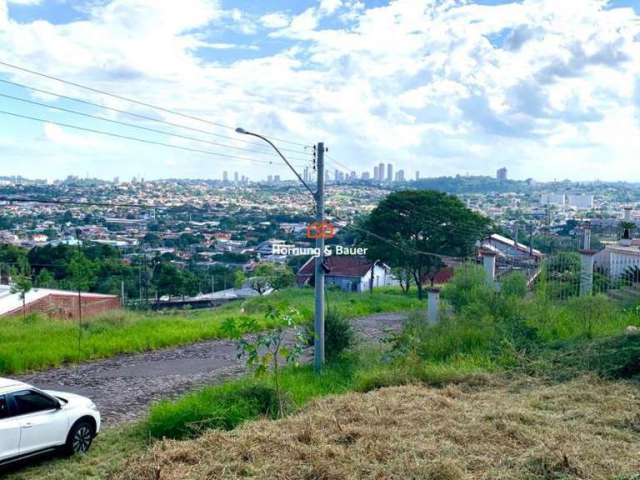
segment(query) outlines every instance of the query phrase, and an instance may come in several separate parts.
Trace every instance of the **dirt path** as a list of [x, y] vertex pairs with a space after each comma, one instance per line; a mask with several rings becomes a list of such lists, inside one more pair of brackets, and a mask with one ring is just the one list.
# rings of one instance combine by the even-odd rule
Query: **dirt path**
[[[177, 396], [200, 385], [216, 383], [245, 374], [245, 362], [237, 357], [236, 342], [226, 340], [213, 340], [180, 347], [154, 351], [141, 354], [123, 355], [108, 359], [44, 371], [19, 377], [23, 381], [44, 389], [67, 391], [90, 397], [100, 409], [106, 426], [111, 426], [140, 417], [154, 401]], [[398, 313], [373, 315], [352, 320], [357, 331], [365, 341], [374, 341], [382, 338], [386, 329], [398, 329], [407, 315]]]

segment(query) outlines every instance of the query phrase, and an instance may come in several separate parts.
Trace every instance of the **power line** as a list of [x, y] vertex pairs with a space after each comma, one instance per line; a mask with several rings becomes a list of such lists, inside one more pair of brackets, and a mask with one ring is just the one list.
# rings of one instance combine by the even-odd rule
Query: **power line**
[[160, 205], [145, 205], [129, 203], [92, 202], [68, 200], [21, 197], [4, 196], [0, 196], [0, 201], [23, 203], [35, 203], [61, 205], [95, 206], [104, 207], [121, 207], [130, 208], [153, 209], [164, 209], [186, 207], [187, 205], [174, 206]]
[[[117, 99], [153, 109], [210, 125], [235, 131], [235, 128], [221, 123], [212, 121], [167, 108], [158, 106], [112, 93], [99, 89], [91, 87], [43, 73], [5, 62], [0, 60], [0, 65], [34, 75], [35, 75], [96, 93], [109, 96]], [[304, 147], [309, 147], [309, 145], [278, 138], [272, 137], [276, 141]]]
[[[57, 125], [63, 127], [70, 128], [86, 132], [102, 135], [154, 145], [162, 146], [174, 149], [209, 155], [224, 157], [233, 159], [266, 164], [273, 164], [273, 161], [259, 160], [246, 157], [242, 157], [221, 153], [181, 146], [150, 140], [113, 133], [64, 123], [36, 117], [0, 110], [0, 114], [11, 116], [24, 119]], [[304, 166], [297, 163], [297, 166]]]
[[[164, 120], [159, 118], [128, 111], [104, 105], [75, 97], [73, 97], [50, 91], [37, 88], [21, 83], [0, 78], [0, 82], [11, 85], [31, 90], [31, 91], [53, 96], [67, 100], [84, 104], [125, 115], [144, 120], [168, 125], [176, 128], [180, 128], [216, 137], [244, 143], [266, 151], [272, 151], [269, 147], [255, 142], [242, 139], [235, 136], [234, 137], [211, 132], [201, 129]], [[286, 148], [279, 148], [283, 151], [294, 153], [307, 153], [302, 150]]]
[[326, 153], [327, 158], [331, 161], [339, 166], [343, 169], [348, 172], [352, 171], [352, 169], [348, 167], [344, 164], [335, 159], [327, 154]]
[[[47, 104], [2, 93], [0, 93], [0, 97], [2, 97], [17, 101], [60, 111], [68, 113], [111, 123], [127, 127], [139, 129], [141, 130], [188, 140], [236, 150], [264, 155], [269, 155], [273, 153], [266, 151], [257, 151], [250, 149], [235, 146], [207, 140], [189, 136], [178, 134], [121, 121], [82, 112], [57, 106]], [[300, 157], [291, 157], [297, 160], [306, 161], [311, 160]]]

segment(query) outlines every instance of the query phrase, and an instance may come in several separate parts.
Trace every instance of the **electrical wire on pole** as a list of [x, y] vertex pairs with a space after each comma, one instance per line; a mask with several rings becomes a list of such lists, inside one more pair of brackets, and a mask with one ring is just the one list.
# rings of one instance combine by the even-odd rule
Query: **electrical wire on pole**
[[315, 150], [315, 166], [317, 173], [317, 179], [316, 192], [312, 189], [270, 139], [259, 134], [240, 128], [236, 128], [237, 133], [256, 137], [268, 143], [278, 154], [310, 194], [316, 203], [316, 216], [318, 232], [316, 239], [316, 247], [320, 252], [315, 261], [315, 308], [314, 331], [314, 367], [317, 373], [322, 369], [325, 361], [325, 337], [324, 328], [325, 312], [324, 305], [325, 299], [324, 290], [324, 231], [322, 227], [324, 223], [324, 158], [325, 148], [324, 143], [320, 142]]
[[[230, 130], [235, 130], [235, 128], [218, 122], [206, 119], [165, 107], [151, 104], [150, 103], [130, 98], [68, 80], [48, 74], [40, 72], [13, 64], [0, 60], [0, 65], [8, 68], [44, 78], [85, 90], [94, 93], [111, 97], [123, 101], [177, 116], [194, 121]], [[311, 147], [309, 145], [289, 140], [271, 137], [280, 142], [303, 147]]]
[[[83, 99], [62, 94], [61, 93], [34, 87], [23, 83], [7, 80], [0, 77], [0, 82], [10, 85], [30, 90], [30, 91], [81, 104], [116, 113], [149, 122], [153, 122], [202, 134], [243, 143], [259, 149], [262, 151], [272, 152], [268, 146], [259, 144], [252, 141], [239, 140], [238, 138], [194, 127], [165, 120], [161, 118], [129, 111], [93, 102]], [[280, 148], [281, 151], [300, 154], [306, 153], [310, 146], [306, 146], [299, 148]]]
[[273, 161], [265, 160], [260, 160], [247, 157], [242, 157], [229, 154], [171, 144], [163, 142], [109, 132], [101, 130], [74, 125], [33, 116], [20, 114], [3, 110], [0, 110], [0, 114], [28, 120], [51, 124], [86, 132], [127, 140], [179, 150], [234, 159], [258, 163], [269, 164], [273, 164]]

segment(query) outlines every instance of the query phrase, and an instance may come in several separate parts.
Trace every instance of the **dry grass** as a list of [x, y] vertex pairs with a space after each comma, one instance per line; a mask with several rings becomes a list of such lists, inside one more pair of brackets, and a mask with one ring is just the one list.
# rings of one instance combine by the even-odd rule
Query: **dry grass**
[[357, 479], [421, 479], [444, 480], [479, 479], [610, 479], [637, 474], [640, 470], [640, 393], [635, 385], [603, 381], [591, 377], [557, 385], [543, 385], [537, 381], [505, 382], [473, 388], [459, 386], [435, 389], [418, 386], [392, 387], [364, 394], [351, 394], [326, 398], [313, 403], [300, 414], [277, 421], [265, 420], [249, 423], [233, 432], [212, 431], [193, 441], [162, 441], [143, 456], [130, 460], [114, 478], [118, 480], [170, 480], [236, 478], [321, 480]]

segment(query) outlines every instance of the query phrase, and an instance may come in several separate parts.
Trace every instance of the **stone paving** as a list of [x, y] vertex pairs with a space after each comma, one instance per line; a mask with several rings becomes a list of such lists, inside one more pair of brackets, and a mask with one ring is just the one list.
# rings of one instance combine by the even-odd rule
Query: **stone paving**
[[[87, 396], [93, 400], [101, 411], [105, 427], [110, 427], [121, 423], [138, 419], [145, 414], [151, 404], [161, 399], [172, 398], [202, 385], [217, 383], [246, 374], [245, 360], [238, 359], [236, 342], [228, 340], [212, 340], [184, 346], [152, 351], [140, 354], [128, 354], [102, 360], [84, 363], [76, 366], [72, 365], [21, 376], [17, 378], [43, 389], [65, 391]], [[389, 313], [368, 316], [352, 320], [355, 328], [362, 340], [373, 342], [380, 340], [388, 329], [398, 330], [407, 315], [399, 313]], [[310, 360], [311, 351], [307, 350], [305, 357]]]

